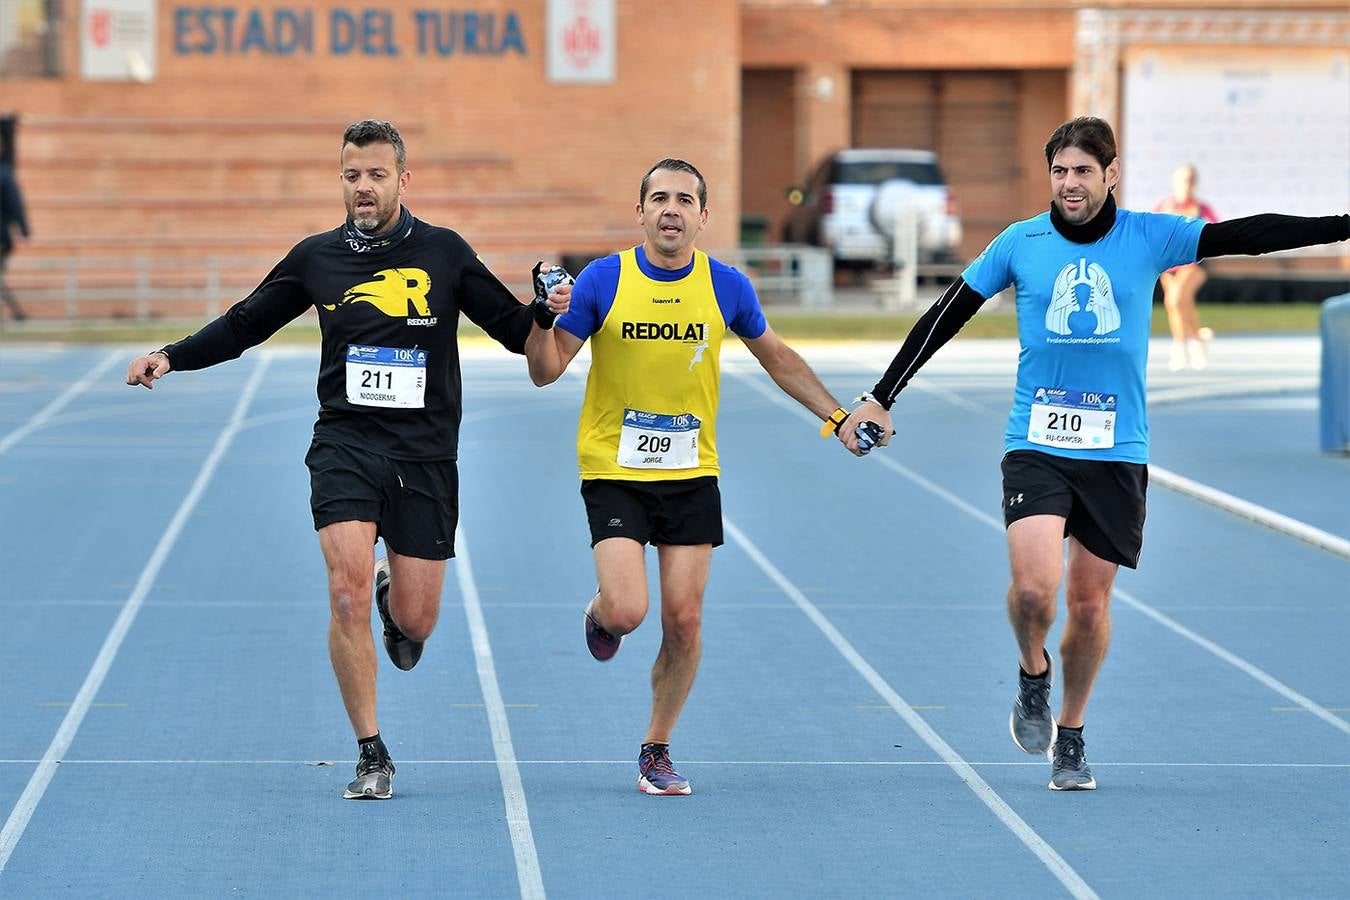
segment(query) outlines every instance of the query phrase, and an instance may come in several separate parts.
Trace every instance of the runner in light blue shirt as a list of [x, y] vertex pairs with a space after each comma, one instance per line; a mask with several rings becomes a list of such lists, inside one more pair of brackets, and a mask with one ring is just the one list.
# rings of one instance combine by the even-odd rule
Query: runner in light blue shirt
[[1154, 287], [1159, 274], [1172, 266], [1194, 261], [1203, 221], [1176, 216], [1116, 210], [1115, 224], [1105, 235], [1089, 244], [1076, 243], [1054, 230], [1049, 212], [1011, 225], [962, 274], [967, 285], [982, 297], [991, 297], [1013, 284], [1016, 288], [1020, 349], [1015, 397], [1005, 436], [1005, 450], [1034, 449], [1065, 457], [1146, 463], [1148, 458], [1145, 376]]
[[[1006, 228], [916, 324], [884, 375], [838, 431], [849, 450], [870, 450], [871, 436], [857, 427], [867, 420], [882, 425], [883, 445], [891, 433], [890, 406], [914, 374], [990, 297], [1012, 285], [1016, 288], [1020, 352], [1014, 403], [1008, 420], [1003, 461], [1003, 505], [1012, 573], [1007, 603], [1020, 654], [1019, 687], [1009, 722], [1014, 742], [1025, 752], [1052, 755], [1051, 790], [1091, 790], [1097, 785], [1084, 756], [1082, 729], [1088, 698], [1110, 641], [1110, 592], [1119, 566], [1137, 567], [1145, 518], [1148, 448], [1145, 377], [1154, 284], [1164, 270], [1211, 256], [1264, 253], [1348, 239], [1350, 216], [1300, 217], [1264, 214], [1214, 224], [1176, 215], [1118, 210], [1111, 195], [1121, 175], [1114, 134], [1104, 120], [1085, 116], [1060, 125], [1045, 147], [1052, 193], [1049, 212]], [[1058, 721], [1050, 709], [1052, 662], [1044, 644], [1056, 613], [1060, 581], [1065, 582], [1068, 617], [1060, 647], [1065, 683]]]

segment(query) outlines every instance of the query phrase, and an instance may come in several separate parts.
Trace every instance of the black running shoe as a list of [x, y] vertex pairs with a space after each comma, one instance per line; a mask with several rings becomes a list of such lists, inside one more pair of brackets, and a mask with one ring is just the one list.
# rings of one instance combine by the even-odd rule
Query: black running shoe
[[383, 800], [392, 798], [392, 779], [395, 773], [395, 768], [390, 757], [375, 750], [364, 747], [356, 766], [356, 777], [347, 787], [344, 793], [344, 799]]
[[404, 671], [411, 670], [418, 662], [423, 652], [424, 642], [411, 640], [399, 628], [390, 614], [388, 598], [390, 585], [389, 562], [386, 556], [378, 560], [375, 566], [375, 595], [376, 607], [383, 624], [383, 640], [388, 656], [397, 668]]

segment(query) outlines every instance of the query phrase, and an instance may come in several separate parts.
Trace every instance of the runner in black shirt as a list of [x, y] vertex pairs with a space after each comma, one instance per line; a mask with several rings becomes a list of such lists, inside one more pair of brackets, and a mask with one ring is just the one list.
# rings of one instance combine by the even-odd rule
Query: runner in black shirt
[[[250, 295], [190, 337], [130, 362], [126, 381], [147, 386], [170, 371], [198, 370], [234, 358], [313, 307], [318, 311], [323, 346], [317, 388], [320, 410], [309, 455], [314, 522], [329, 571], [330, 653], [345, 706], [360, 744], [356, 778], [344, 792], [347, 799], [388, 799], [394, 768], [375, 724], [376, 659], [370, 624], [372, 579], [389, 655], [399, 669], [413, 668], [436, 622], [446, 559], [453, 556], [457, 509], [456, 453], [462, 403], [456, 329], [461, 311], [510, 351], [520, 353], [549, 336], [553, 318], [568, 309], [569, 282], [529, 306], [518, 301], [456, 232], [415, 220], [400, 203], [410, 181], [402, 137], [390, 123], [369, 120], [351, 124], [344, 133], [340, 159], [347, 223], [299, 242]], [[383, 536], [388, 556], [375, 563], [372, 547]]]

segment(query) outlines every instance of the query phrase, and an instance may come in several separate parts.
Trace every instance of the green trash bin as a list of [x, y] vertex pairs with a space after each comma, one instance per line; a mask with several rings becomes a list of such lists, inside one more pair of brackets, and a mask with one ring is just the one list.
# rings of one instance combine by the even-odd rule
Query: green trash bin
[[765, 244], [769, 229], [768, 217], [762, 215], [754, 214], [742, 214], [740, 220], [740, 246], [761, 246]]

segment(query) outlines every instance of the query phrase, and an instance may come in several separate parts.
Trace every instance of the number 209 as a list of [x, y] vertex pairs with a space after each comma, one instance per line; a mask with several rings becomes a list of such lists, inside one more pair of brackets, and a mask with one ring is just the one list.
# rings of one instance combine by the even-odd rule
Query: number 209
[[638, 435], [637, 452], [656, 453], [662, 453], [669, 452], [671, 448], [671, 438], [652, 435]]

